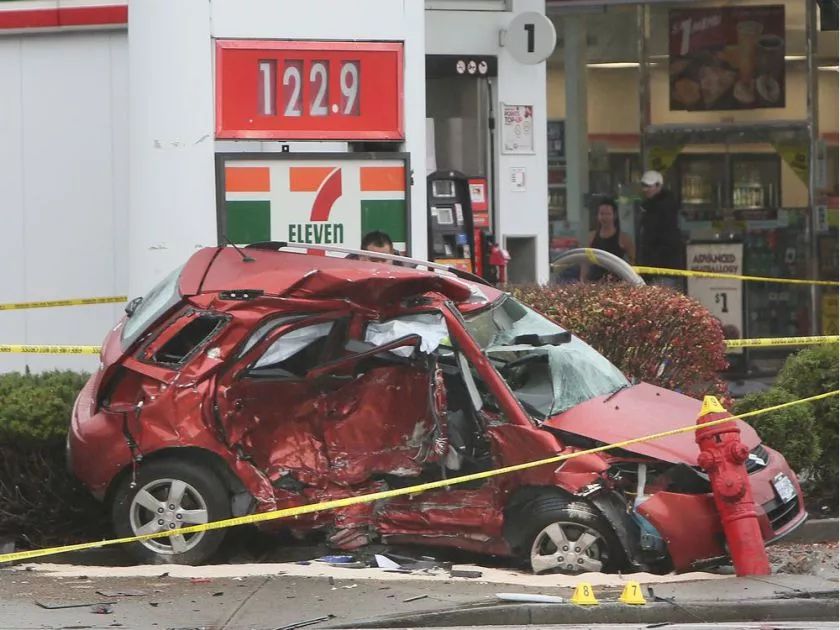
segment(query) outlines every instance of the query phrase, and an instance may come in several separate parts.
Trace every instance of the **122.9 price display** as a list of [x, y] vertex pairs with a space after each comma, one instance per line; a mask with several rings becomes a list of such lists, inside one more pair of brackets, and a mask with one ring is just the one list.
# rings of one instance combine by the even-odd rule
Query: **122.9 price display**
[[216, 136], [221, 138], [401, 140], [403, 136], [403, 52], [401, 43], [343, 42], [273, 42], [246, 40], [218, 40], [217, 45], [216, 109]]

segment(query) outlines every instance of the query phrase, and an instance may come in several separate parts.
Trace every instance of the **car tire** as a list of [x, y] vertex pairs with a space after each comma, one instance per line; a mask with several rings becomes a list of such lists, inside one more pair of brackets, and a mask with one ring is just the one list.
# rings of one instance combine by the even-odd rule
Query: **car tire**
[[[127, 475], [115, 491], [111, 506], [112, 521], [117, 537], [130, 537], [154, 531], [175, 530], [195, 524], [220, 520], [231, 517], [229, 492], [220, 478], [210, 468], [188, 461], [166, 459], [140, 464], [132, 488], [132, 475]], [[128, 551], [140, 562], [148, 564], [200, 564], [210, 559], [218, 549], [226, 534], [225, 530], [219, 529], [181, 536], [156, 538], [127, 544]]]
[[520, 507], [510, 516], [505, 528], [507, 539], [517, 557], [535, 573], [558, 573], [575, 574], [587, 572], [613, 572], [626, 565], [626, 554], [613, 529], [596, 508], [584, 501], [573, 501], [560, 495], [546, 495], [537, 498]]

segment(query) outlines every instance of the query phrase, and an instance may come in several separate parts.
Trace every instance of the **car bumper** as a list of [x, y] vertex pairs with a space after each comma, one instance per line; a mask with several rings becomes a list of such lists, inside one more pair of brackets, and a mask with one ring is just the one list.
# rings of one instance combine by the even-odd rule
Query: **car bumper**
[[[727, 555], [725, 538], [721, 521], [711, 494], [691, 494], [659, 492], [636, 508], [657, 530], [665, 541], [674, 567], [678, 571], [685, 571], [709, 564], [725, 561]], [[800, 526], [807, 518], [801, 490], [795, 475], [779, 452], [765, 447], [767, 457], [764, 466], [752, 466], [749, 478], [759, 526], [765, 545], [783, 538]], [[787, 501], [782, 501], [772, 482], [780, 474], [786, 475], [795, 488], [795, 496]]]

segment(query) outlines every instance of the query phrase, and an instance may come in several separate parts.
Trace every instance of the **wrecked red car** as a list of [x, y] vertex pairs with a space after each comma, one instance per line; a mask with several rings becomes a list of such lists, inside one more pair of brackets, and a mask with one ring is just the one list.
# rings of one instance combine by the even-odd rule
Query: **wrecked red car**
[[[134, 299], [103, 344], [101, 364], [76, 401], [68, 443], [69, 467], [93, 494], [109, 504], [117, 536], [173, 530], [173, 535], [130, 545], [134, 554], [145, 562], [198, 563], [208, 560], [222, 543], [226, 530], [177, 535], [182, 526], [411, 485], [545, 458], [695, 423], [701, 402], [648, 384], [631, 384], [617, 368], [584, 342], [510, 296], [464, 273], [408, 261], [402, 266], [290, 251], [280, 242], [237, 249], [226, 247], [201, 249], [143, 298]], [[707, 477], [698, 467], [694, 434], [679, 435], [442, 489], [266, 523], [299, 534], [321, 529], [333, 546], [350, 550], [374, 540], [452, 547], [521, 559], [534, 571], [687, 570], [726, 561], [727, 549]], [[755, 430], [739, 421], [742, 439], [752, 452], [747, 464], [764, 540], [771, 542], [795, 528], [807, 518], [796, 477], [780, 454], [761, 444]]]

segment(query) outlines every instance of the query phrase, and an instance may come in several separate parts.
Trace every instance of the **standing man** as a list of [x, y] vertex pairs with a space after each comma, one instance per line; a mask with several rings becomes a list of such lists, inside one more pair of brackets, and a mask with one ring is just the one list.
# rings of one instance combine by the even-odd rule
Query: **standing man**
[[[646, 266], [668, 268], [683, 268], [683, 242], [678, 223], [678, 204], [674, 195], [663, 186], [663, 177], [660, 172], [651, 170], [645, 172], [641, 179], [642, 192], [644, 199], [641, 204], [642, 212], [640, 224], [641, 231], [639, 253], [639, 265]], [[660, 276], [653, 279], [653, 283], [671, 287], [677, 289], [682, 286], [679, 277]]]

